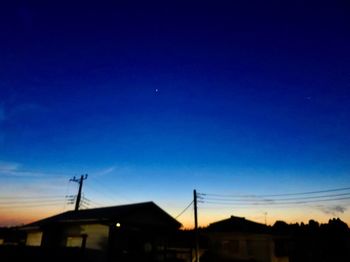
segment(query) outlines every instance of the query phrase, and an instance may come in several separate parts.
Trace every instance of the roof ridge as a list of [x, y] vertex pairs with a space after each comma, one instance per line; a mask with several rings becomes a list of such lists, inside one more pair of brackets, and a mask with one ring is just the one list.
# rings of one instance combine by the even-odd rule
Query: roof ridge
[[180, 226], [182, 225], [174, 218], [164, 210], [152, 201], [146, 201], [148, 202], [143, 202], [128, 204], [87, 209], [79, 210], [72, 210], [61, 213], [42, 219], [33, 222], [25, 225], [24, 224], [23, 228], [45, 224], [55, 222], [53, 221], [63, 223], [72, 220], [78, 221], [95, 219], [100, 220], [106, 220], [121, 216], [127, 216], [139, 212], [147, 212], [147, 210], [157, 210], [158, 214], [162, 214], [167, 219], [172, 221]]
[[128, 204], [116, 205], [110, 206], [98, 207], [94, 208], [90, 208], [78, 210], [70, 210], [63, 213], [58, 214], [58, 215], [63, 214], [69, 212], [82, 212], [95, 210], [104, 209], [120, 207], [133, 206], [139, 205], [152, 204], [157, 205], [152, 201], [147, 201], [143, 202], [139, 202]]

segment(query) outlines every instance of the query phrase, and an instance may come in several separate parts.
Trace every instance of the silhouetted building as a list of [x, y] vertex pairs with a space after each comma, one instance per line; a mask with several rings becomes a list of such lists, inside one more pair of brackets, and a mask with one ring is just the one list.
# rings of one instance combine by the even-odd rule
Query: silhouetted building
[[16, 245], [14, 246], [20, 245], [24, 243], [25, 235], [23, 231], [19, 230], [19, 228], [17, 227], [3, 227], [5, 228], [0, 228], [0, 246], [7, 245]]
[[120, 260], [141, 257], [159, 260], [163, 260], [167, 255], [167, 246], [168, 240], [175, 231], [180, 228], [181, 224], [153, 202], [133, 204], [65, 212], [24, 226], [23, 229], [27, 232], [26, 245], [31, 246], [39, 246], [52, 248], [57, 247], [78, 247], [84, 249], [97, 250], [112, 257], [122, 259]]
[[207, 237], [208, 241], [208, 251], [201, 261], [245, 261], [268, 262], [284, 262], [289, 261], [288, 257], [285, 254], [277, 255], [275, 251], [275, 245], [276, 239], [270, 232], [269, 227], [265, 225], [244, 219], [246, 218], [231, 216], [230, 218], [213, 223], [208, 226], [204, 233]]

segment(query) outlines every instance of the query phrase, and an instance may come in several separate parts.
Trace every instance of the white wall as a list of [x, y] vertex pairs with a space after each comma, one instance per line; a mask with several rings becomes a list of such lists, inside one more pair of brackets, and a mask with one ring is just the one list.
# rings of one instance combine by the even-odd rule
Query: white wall
[[82, 232], [83, 234], [87, 234], [87, 237], [86, 248], [95, 249], [100, 249], [98, 250], [104, 249], [107, 247], [109, 234], [109, 227], [105, 225], [101, 225], [98, 224], [94, 225], [83, 225], [82, 227], [83, 231]]
[[72, 244], [77, 247], [77, 241], [73, 241], [78, 239], [81, 235], [85, 234], [87, 235], [86, 244], [86, 248], [99, 250], [103, 250], [107, 247], [108, 241], [109, 232], [109, 228], [107, 225], [97, 224], [88, 224], [86, 225], [79, 225], [71, 226], [64, 230], [65, 242], [65, 246], [72, 246]]

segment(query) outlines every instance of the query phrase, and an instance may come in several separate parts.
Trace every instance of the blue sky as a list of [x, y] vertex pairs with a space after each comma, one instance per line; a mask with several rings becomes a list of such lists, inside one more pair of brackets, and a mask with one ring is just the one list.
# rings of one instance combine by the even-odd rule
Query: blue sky
[[[0, 75], [0, 174], [2, 188], [12, 189], [4, 195], [9, 197], [20, 191], [39, 191], [35, 186], [55, 185], [54, 191], [64, 195], [69, 177], [83, 173], [91, 174], [86, 184], [90, 197], [103, 204], [114, 204], [103, 198], [103, 185], [119, 203], [154, 200], [175, 216], [191, 199], [192, 189], [213, 192], [257, 194], [306, 191], [341, 187], [349, 184], [350, 112], [349, 69], [349, 6], [342, 2], [324, 4], [236, 2], [222, 1], [218, 3], [176, 1], [141, 3], [96, 3], [73, 4], [63, 1], [34, 1], [33, 3], [15, 2], [1, 8]], [[239, 214], [257, 218], [262, 211], [233, 210]], [[232, 210], [225, 210], [218, 214], [203, 213], [208, 219], [231, 214]], [[297, 211], [282, 217], [276, 216], [286, 220], [302, 220]], [[323, 217], [316, 212], [315, 217]], [[347, 216], [347, 212], [338, 215]]]

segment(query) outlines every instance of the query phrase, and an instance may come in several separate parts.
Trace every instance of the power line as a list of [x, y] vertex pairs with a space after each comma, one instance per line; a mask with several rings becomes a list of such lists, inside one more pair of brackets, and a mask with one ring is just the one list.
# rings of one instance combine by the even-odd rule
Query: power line
[[248, 199], [247, 198], [243, 199], [237, 199], [218, 197], [204, 197], [203, 199], [218, 201], [222, 201], [237, 202], [263, 202], [282, 201], [290, 201], [301, 200], [314, 199], [318, 199], [322, 200], [323, 198], [326, 199], [333, 197], [348, 196], [350, 196], [350, 191], [349, 193], [335, 194], [322, 195], [318, 196], [301, 197], [281, 198], [264, 198], [258, 199], [254, 198]]
[[350, 187], [346, 187], [342, 188], [337, 188], [324, 190], [314, 191], [302, 192], [292, 193], [280, 194], [276, 194], [256, 195], [228, 195], [222, 194], [202, 193], [198, 193], [199, 195], [206, 196], [216, 196], [223, 197], [242, 198], [250, 198], [254, 197], [258, 198], [267, 197], [289, 196], [302, 195], [316, 194], [333, 192], [340, 191], [345, 191], [350, 190]]
[[[110, 188], [110, 184], [104, 184], [99, 181], [99, 180], [94, 177], [91, 178], [96, 182], [97, 186], [103, 189], [104, 193], [108, 193], [115, 201], [119, 201], [120, 203], [120, 199], [125, 200], [132, 202], [133, 202], [133, 200], [127, 197], [123, 196], [120, 194], [116, 193], [116, 189], [111, 187]], [[119, 200], [116, 199], [119, 198]]]
[[86, 188], [89, 190], [94, 191], [97, 195], [102, 196], [102, 198], [106, 199], [107, 200], [103, 202], [109, 202], [113, 203], [117, 202], [117, 201], [114, 196], [113, 196], [107, 192], [102, 192], [102, 190], [99, 190], [95, 188], [90, 186], [91, 185], [86, 185]]
[[[65, 192], [65, 197], [67, 198], [69, 192], [70, 182], [71, 181], [67, 181], [66, 183]], [[68, 202], [67, 204], [67, 201], [65, 201], [62, 206], [62, 211], [63, 211], [67, 208], [65, 207], [71, 203]]]
[[185, 209], [181, 211], [175, 218], [176, 219], [182, 215], [182, 214], [186, 212], [186, 211], [194, 202], [194, 200], [193, 200], [184, 208]]
[[341, 200], [350, 200], [350, 197], [339, 197], [341, 198], [336, 198], [313, 200], [298, 201], [290, 202], [272, 202], [274, 201], [268, 202], [263, 202], [243, 203], [230, 202], [210, 201], [205, 200], [201, 202], [204, 203], [213, 204], [226, 205], [233, 205], [238, 206], [236, 205], [245, 206], [253, 206], [276, 205], [285, 205], [304, 204], [320, 202], [340, 201]]
[[[229, 206], [249, 207], [256, 206], [287, 206], [308, 204], [313, 203], [317, 203], [337, 201], [345, 201], [350, 200], [350, 187], [345, 187], [341, 188], [336, 188], [323, 190], [302, 192], [283, 194], [250, 195], [229, 195], [217, 194], [199, 193], [201, 199], [199, 203]], [[340, 192], [338, 193], [330, 193], [332, 192]]]
[[103, 204], [100, 203], [93, 200], [89, 199], [84, 196], [83, 198], [84, 200], [85, 201], [90, 204], [93, 204], [98, 206], [102, 206]]

